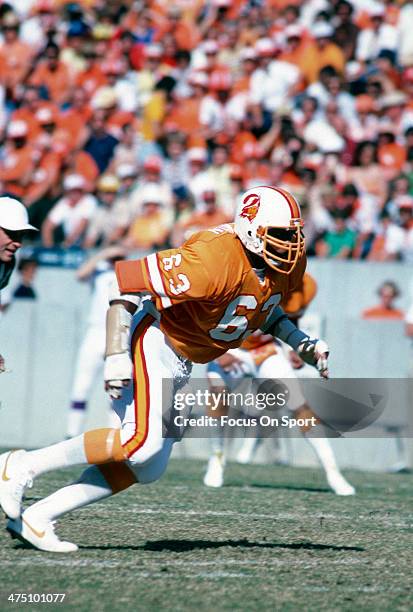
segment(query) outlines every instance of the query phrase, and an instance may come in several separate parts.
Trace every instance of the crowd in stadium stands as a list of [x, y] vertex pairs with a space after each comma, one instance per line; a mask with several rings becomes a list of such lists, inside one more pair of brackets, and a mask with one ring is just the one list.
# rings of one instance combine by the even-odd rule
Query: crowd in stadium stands
[[21, 198], [29, 210], [31, 222], [41, 228], [41, 240], [47, 248], [55, 245], [91, 247], [121, 242], [136, 250], [179, 244], [192, 231], [229, 221], [241, 192], [257, 184], [278, 184], [297, 195], [304, 211], [309, 252], [320, 257], [413, 260], [413, 1], [367, 0], [174, 0], [78, 0], [9, 0], [0, 4], [0, 191]]

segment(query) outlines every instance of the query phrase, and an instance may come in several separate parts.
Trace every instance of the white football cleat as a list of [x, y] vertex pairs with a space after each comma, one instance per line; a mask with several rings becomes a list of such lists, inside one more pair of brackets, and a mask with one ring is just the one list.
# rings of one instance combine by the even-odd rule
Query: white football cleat
[[224, 471], [226, 462], [224, 455], [221, 451], [216, 451], [210, 458], [208, 462], [208, 466], [203, 481], [204, 485], [209, 487], [218, 488], [223, 487], [224, 477]]
[[327, 473], [327, 477], [328, 483], [336, 495], [343, 496], [348, 496], [355, 495], [356, 492], [354, 487], [346, 480], [340, 472], [334, 472]]
[[33, 477], [29, 470], [26, 468], [22, 459], [26, 455], [26, 451], [22, 450], [8, 452], [0, 455], [0, 504], [7, 516], [11, 519], [17, 519], [21, 513], [21, 505], [24, 493], [27, 487], [31, 488], [33, 484]]
[[29, 509], [19, 518], [15, 520], [9, 520], [6, 528], [13, 539], [17, 539], [26, 544], [43, 551], [62, 553], [76, 552], [78, 548], [76, 544], [69, 542], [60, 540], [54, 532], [54, 522], [47, 521], [43, 522], [30, 516]]

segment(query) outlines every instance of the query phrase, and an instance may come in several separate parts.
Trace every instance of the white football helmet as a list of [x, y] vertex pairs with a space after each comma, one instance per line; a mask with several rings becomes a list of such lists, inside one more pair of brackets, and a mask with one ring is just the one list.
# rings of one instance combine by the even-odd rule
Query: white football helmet
[[285, 190], [277, 187], [267, 186], [260, 186], [251, 189], [244, 193], [237, 208], [235, 216], [235, 231], [246, 249], [262, 257], [268, 266], [277, 271], [284, 274], [290, 274], [304, 252], [305, 242], [302, 232], [303, 222], [299, 205], [293, 196]]

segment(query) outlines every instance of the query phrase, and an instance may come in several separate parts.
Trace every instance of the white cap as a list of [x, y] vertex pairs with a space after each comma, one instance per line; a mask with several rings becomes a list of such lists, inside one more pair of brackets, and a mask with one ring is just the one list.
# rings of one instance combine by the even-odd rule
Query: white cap
[[162, 194], [160, 189], [154, 185], [149, 184], [142, 188], [140, 194], [141, 200], [143, 204], [148, 203], [156, 203], [163, 206]]
[[66, 191], [75, 190], [79, 189], [84, 191], [86, 184], [85, 180], [83, 176], [78, 174], [69, 174], [64, 180], [63, 185], [63, 189]]
[[202, 48], [203, 52], [207, 54], [214, 54], [218, 52], [219, 48], [218, 44], [215, 40], [211, 39], [207, 40], [203, 43]]
[[270, 55], [274, 52], [275, 48], [274, 41], [270, 38], [261, 38], [256, 41], [254, 48], [257, 54], [261, 56]]
[[39, 231], [35, 227], [28, 223], [28, 215], [27, 210], [23, 204], [14, 198], [8, 197], [0, 197], [0, 227], [12, 231], [32, 230]]
[[14, 120], [16, 121], [11, 121], [7, 129], [7, 136], [11, 138], [20, 138], [26, 136], [28, 132], [28, 127], [26, 122], [21, 120]]
[[317, 22], [312, 26], [311, 30], [311, 34], [312, 34], [314, 38], [329, 38], [334, 34], [334, 30], [332, 26], [328, 23], [324, 22]]
[[138, 173], [137, 169], [134, 165], [125, 163], [119, 165], [116, 170], [116, 173], [119, 179], [123, 179], [136, 176]]
[[201, 147], [193, 147], [188, 150], [187, 156], [188, 154], [188, 160], [191, 161], [195, 161], [206, 162], [207, 158], [207, 153], [205, 148]]

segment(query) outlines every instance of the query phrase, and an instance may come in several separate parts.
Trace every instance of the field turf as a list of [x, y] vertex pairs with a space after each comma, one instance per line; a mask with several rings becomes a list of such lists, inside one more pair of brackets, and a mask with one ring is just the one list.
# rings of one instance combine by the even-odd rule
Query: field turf
[[[236, 610], [413, 610], [412, 575], [413, 523], [411, 508], [412, 476], [348, 473], [350, 480], [359, 489], [356, 498], [340, 498], [329, 492], [320, 471], [272, 466], [228, 466], [226, 487], [216, 490], [207, 489], [201, 484], [204, 464], [198, 461], [173, 460], [165, 477], [156, 484], [136, 487], [110, 500], [79, 511], [62, 519], [57, 530], [60, 535], [81, 545], [80, 552], [69, 555], [50, 554], [24, 548], [12, 541], [5, 532], [0, 532], [0, 611], [16, 608], [113, 611]], [[67, 593], [64, 604], [17, 605], [6, 601], [11, 592], [40, 593]], [[64, 483], [79, 472], [70, 470], [39, 478], [28, 499], [29, 504]]]

